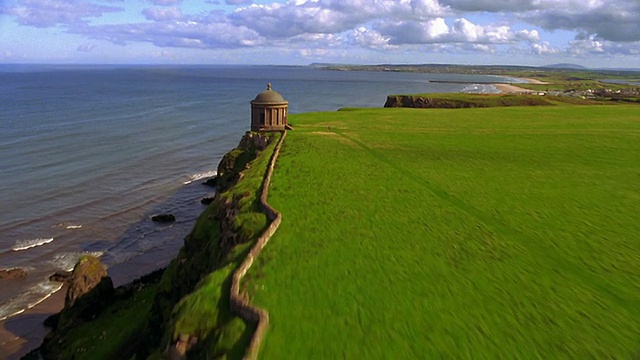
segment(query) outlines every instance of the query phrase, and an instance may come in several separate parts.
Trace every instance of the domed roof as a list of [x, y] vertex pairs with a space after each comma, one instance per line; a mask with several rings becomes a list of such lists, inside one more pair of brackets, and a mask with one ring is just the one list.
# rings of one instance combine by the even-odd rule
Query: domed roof
[[266, 90], [259, 93], [256, 97], [251, 103], [269, 104], [286, 103], [288, 102], [283, 98], [281, 94], [271, 89], [271, 84], [269, 83]]

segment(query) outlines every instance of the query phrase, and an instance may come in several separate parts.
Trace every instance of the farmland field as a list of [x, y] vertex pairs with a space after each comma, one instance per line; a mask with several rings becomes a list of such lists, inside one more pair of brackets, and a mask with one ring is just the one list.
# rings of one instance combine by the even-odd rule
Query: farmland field
[[636, 106], [563, 106], [472, 109], [356, 109], [291, 116], [295, 131], [290, 131], [283, 146], [272, 181], [268, 202], [283, 214], [282, 224], [248, 275], [249, 291], [255, 304], [270, 311], [271, 325], [261, 352], [261, 358], [534, 358], [632, 358], [640, 355], [640, 107]]

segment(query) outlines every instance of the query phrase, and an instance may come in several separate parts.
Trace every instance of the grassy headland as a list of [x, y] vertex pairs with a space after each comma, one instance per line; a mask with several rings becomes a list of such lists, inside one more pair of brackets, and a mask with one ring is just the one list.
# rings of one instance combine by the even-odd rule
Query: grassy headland
[[384, 71], [422, 73], [434, 73], [488, 75], [495, 75], [526, 79], [530, 79], [531, 83], [517, 83], [518, 87], [539, 92], [547, 92], [569, 96], [596, 98], [619, 101], [640, 102], [640, 86], [636, 85], [622, 84], [607, 82], [612, 80], [632, 81], [637, 84], [640, 78], [640, 72], [628, 70], [606, 70], [572, 69], [537, 67], [515, 66], [485, 66], [436, 64], [398, 65], [382, 64], [384, 65], [337, 65], [319, 66], [326, 69], [348, 71]]
[[627, 105], [609, 106], [561, 106], [509, 107], [474, 109], [358, 109], [291, 116], [295, 128], [284, 143], [272, 181], [269, 202], [284, 215], [279, 229], [250, 272], [250, 290], [256, 304], [269, 310], [272, 324], [261, 353], [264, 359], [301, 358], [535, 358], [630, 358], [640, 353], [640, 227], [637, 215], [640, 211], [640, 107]]

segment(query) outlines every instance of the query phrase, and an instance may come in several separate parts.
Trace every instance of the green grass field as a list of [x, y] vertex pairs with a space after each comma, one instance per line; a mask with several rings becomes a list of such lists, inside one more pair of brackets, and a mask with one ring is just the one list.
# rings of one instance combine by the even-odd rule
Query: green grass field
[[250, 272], [247, 282], [255, 303], [270, 311], [271, 325], [260, 355], [265, 359], [302, 358], [546, 358], [632, 358], [640, 356], [640, 106], [563, 106], [474, 109], [369, 109], [297, 115], [290, 118], [296, 129], [288, 133], [273, 178], [268, 201], [283, 214], [283, 223]]

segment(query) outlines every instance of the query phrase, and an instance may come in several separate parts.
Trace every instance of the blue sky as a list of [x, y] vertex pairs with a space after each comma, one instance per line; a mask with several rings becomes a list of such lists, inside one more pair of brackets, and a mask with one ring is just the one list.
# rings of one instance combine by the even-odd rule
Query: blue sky
[[323, 62], [369, 64], [382, 63], [439, 63], [537, 65], [567, 62], [593, 67], [640, 67], [640, 0], [289, 0], [0, 0], [0, 63], [193, 64], [304, 64]]

